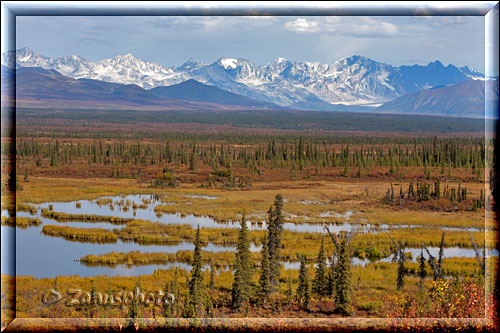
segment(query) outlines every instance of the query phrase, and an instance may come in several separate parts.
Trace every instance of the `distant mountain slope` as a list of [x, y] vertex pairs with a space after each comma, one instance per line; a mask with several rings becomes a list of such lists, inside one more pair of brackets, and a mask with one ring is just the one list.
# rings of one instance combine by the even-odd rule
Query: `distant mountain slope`
[[467, 80], [453, 85], [424, 90], [408, 94], [386, 103], [375, 109], [374, 112], [406, 114], [437, 115], [441, 115], [461, 117], [485, 117], [485, 81], [487, 90], [486, 92], [488, 109], [486, 111], [486, 116], [491, 116], [495, 108], [498, 116], [498, 101], [499, 95], [498, 80]]
[[[279, 109], [276, 105], [255, 101], [232, 94], [233, 99], [224, 104], [219, 104], [214, 100], [181, 100], [153, 94], [151, 90], [146, 90], [136, 85], [127, 85], [89, 79], [75, 79], [64, 76], [54, 70], [48, 70], [36, 67], [16, 68], [15, 75], [15, 80], [2, 80], [2, 91], [8, 92], [13, 90], [15, 83], [16, 101], [20, 105], [53, 105], [78, 106], [97, 106], [101, 107], [118, 106], [124, 107], [165, 109], [190, 110], [258, 109], [260, 110]], [[201, 84], [195, 85], [188, 83], [192, 96], [207, 94], [207, 87]], [[2, 68], [2, 77], [13, 77], [13, 70]], [[213, 88], [218, 90], [218, 94], [222, 96], [225, 92], [217, 88]], [[2, 94], [2, 102], [10, 97]], [[233, 106], [232, 102], [238, 103]]]
[[162, 87], [157, 87], [148, 91], [153, 95], [159, 97], [165, 97], [182, 100], [214, 103], [224, 105], [235, 105], [252, 108], [261, 107], [267, 109], [286, 109], [270, 103], [257, 101], [238, 94], [232, 93], [216, 87], [203, 84], [195, 80], [191, 79], [175, 85]]
[[147, 89], [164, 86], [171, 86], [191, 79], [256, 100], [273, 103], [283, 106], [299, 105], [303, 108], [316, 109], [329, 109], [328, 104], [359, 105], [388, 102], [405, 94], [442, 85], [455, 84], [471, 78], [480, 78], [485, 76], [466, 67], [445, 66], [438, 61], [432, 62], [427, 65], [417, 65], [396, 67], [361, 56], [355, 55], [325, 64], [317, 62], [297, 62], [279, 58], [268, 64], [259, 66], [243, 58], [223, 57], [212, 63], [206, 64], [190, 59], [178, 67], [166, 67], [139, 59], [130, 54], [120, 55], [97, 62], [92, 62], [75, 55], [60, 57], [46, 57], [28, 48], [2, 54], [2, 63], [11, 66], [39, 67], [56, 70], [63, 74], [77, 79], [84, 78], [124, 84], [134, 84]]

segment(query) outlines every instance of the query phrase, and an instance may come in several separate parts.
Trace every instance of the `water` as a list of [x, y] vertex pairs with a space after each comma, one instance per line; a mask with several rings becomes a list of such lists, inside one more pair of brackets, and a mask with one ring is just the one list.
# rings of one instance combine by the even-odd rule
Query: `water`
[[[168, 198], [162, 198], [162, 201], [154, 199], [153, 195], [128, 195], [121, 197], [104, 197], [100, 199], [110, 199], [113, 203], [113, 210], [108, 203], [99, 205], [96, 200], [82, 200], [75, 202], [57, 202], [45, 203], [38, 205], [34, 205], [39, 211], [33, 215], [27, 212], [18, 212], [18, 216], [23, 216], [38, 217], [44, 222], [58, 223], [70, 226], [81, 227], [113, 229], [119, 228], [122, 226], [109, 223], [91, 223], [72, 221], [68, 221], [60, 222], [42, 217], [40, 213], [41, 209], [48, 209], [51, 204], [54, 212], [64, 212], [70, 214], [87, 214], [142, 219], [167, 224], [187, 224], [196, 229], [198, 225], [203, 228], [219, 228], [223, 227], [234, 228], [240, 228], [240, 221], [218, 222], [210, 217], [196, 216], [192, 215], [182, 216], [179, 214], [158, 214], [153, 209], [159, 205], [174, 204], [165, 200]], [[324, 225], [328, 225], [331, 232], [351, 231], [354, 224], [346, 223], [298, 223], [284, 222], [283, 229], [296, 232], [325, 232]], [[264, 218], [258, 223], [247, 221], [247, 226], [249, 230], [263, 230], [268, 229]], [[150, 204], [145, 208], [138, 207], [135, 211], [131, 208], [133, 202], [139, 205], [143, 203], [143, 200], [149, 200]], [[346, 222], [353, 213], [349, 211], [344, 214], [339, 214]], [[122, 201], [125, 203], [130, 202], [127, 210], [115, 203]], [[198, 195], [192, 195], [188, 197], [197, 197], [209, 200], [217, 198]], [[362, 227], [361, 232], [365, 232], [369, 224]], [[79, 203], [81, 207], [77, 208], [75, 203]]]
[[[43, 220], [41, 225], [23, 229], [6, 226], [1, 226], [2, 244], [2, 253], [14, 253], [11, 249], [15, 248], [16, 256], [2, 260], [1, 273], [12, 275], [26, 275], [38, 278], [53, 277], [60, 275], [70, 275], [93, 276], [106, 274], [110, 276], [115, 275], [133, 276], [143, 274], [151, 274], [157, 269], [164, 269], [174, 266], [190, 269], [190, 265], [182, 263], [172, 263], [148, 265], [132, 267], [125, 265], [118, 265], [114, 267], [98, 266], [89, 268], [78, 261], [81, 257], [91, 254], [96, 255], [113, 252], [129, 252], [133, 251], [148, 252], [160, 252], [175, 253], [181, 250], [194, 250], [194, 244], [190, 242], [184, 242], [168, 245], [142, 245], [132, 242], [126, 242], [119, 240], [115, 243], [90, 243], [67, 240], [61, 237], [54, 237], [43, 235], [41, 231], [44, 224], [58, 224], [74, 227], [116, 229], [124, 226], [107, 223], [91, 223], [70, 221], [60, 222], [41, 216], [39, 211], [35, 216]], [[209, 243], [201, 249], [210, 252], [235, 251], [235, 246], [225, 246]], [[75, 207], [74, 203], [60, 206], [53, 202], [55, 212], [57, 208], [66, 208]], [[261, 247], [251, 243], [250, 247], [251, 251], [260, 251]], [[111, 215], [104, 211], [102, 209], [92, 212], [98, 215]], [[27, 212], [17, 212], [18, 216], [33, 216]], [[66, 213], [78, 213], [73, 209], [67, 209]], [[48, 208], [48, 204], [42, 204], [39, 208]], [[2, 211], [2, 215], [9, 216], [8, 211]], [[82, 210], [85, 205], [82, 200]]]
[[[163, 252], [174, 253], [180, 250], [194, 250], [194, 245], [188, 241], [170, 245], [143, 245], [119, 240], [115, 243], [100, 244], [69, 241], [59, 237], [44, 236], [41, 232], [43, 225], [50, 224], [64, 225], [81, 228], [101, 228], [113, 230], [124, 226], [104, 222], [92, 223], [77, 221], [68, 221], [60, 222], [41, 216], [41, 208], [48, 209], [51, 204], [54, 211], [72, 214], [89, 214], [141, 219], [168, 224], [186, 224], [195, 228], [199, 225], [204, 228], [239, 228], [239, 222], [218, 223], [211, 218], [190, 215], [183, 217], [178, 214], [164, 214], [159, 217], [153, 209], [158, 205], [169, 204], [165, 196], [160, 200], [151, 195], [129, 195], [121, 197], [105, 197], [100, 199], [112, 199], [113, 210], [108, 203], [99, 205], [96, 201], [82, 200], [75, 202], [57, 202], [34, 205], [38, 210], [35, 214], [24, 212], [17, 212], [18, 216], [37, 217], [41, 219], [42, 225], [22, 229], [5, 226], [1, 227], [3, 253], [12, 253], [11, 249], [16, 248], [16, 260], [2, 260], [1, 269], [2, 273], [12, 275], [30, 275], [37, 278], [70, 275], [92, 276], [101, 275], [119, 275], [130, 276], [153, 273], [157, 269], [164, 269], [174, 266], [190, 269], [189, 265], [181, 263], [174, 263], [137, 266], [118, 265], [114, 267], [99, 266], [89, 267], [77, 262], [80, 257], [90, 254], [98, 255], [113, 252], [128, 252], [132, 251], [149, 252]], [[286, 222], [283, 229], [298, 232], [324, 232], [324, 224], [298, 224]], [[473, 257], [475, 252], [471, 249], [447, 248], [444, 257]], [[361, 232], [380, 232], [388, 230], [395, 226], [365, 224], [359, 227]], [[209, 243], [202, 250], [213, 252], [234, 251], [235, 247], [217, 245]], [[351, 231], [354, 225], [349, 223], [337, 224], [328, 224], [330, 232]], [[262, 230], [268, 227], [263, 219], [261, 224], [246, 222], [249, 230]], [[354, 213], [348, 210], [344, 215], [328, 211], [327, 215], [343, 218], [346, 222]], [[371, 261], [367, 259], [351, 258], [354, 265], [365, 265]], [[284, 262], [285, 268], [299, 269], [300, 262]], [[410, 249], [405, 252], [412, 252], [414, 261], [420, 254], [420, 248]], [[212, 200], [218, 198], [199, 195], [191, 195], [186, 197]], [[251, 252], [259, 252], [262, 246], [250, 243]], [[116, 203], [122, 201], [130, 202], [128, 211]], [[138, 205], [147, 204], [136, 209], [135, 214], [131, 206], [134, 202]], [[432, 254], [437, 257], [439, 248], [429, 248]], [[383, 258], [380, 262], [389, 261], [392, 258]], [[498, 251], [494, 251], [490, 254], [498, 256]], [[8, 216], [7, 211], [2, 211], [2, 215]], [[76, 203], [80, 203], [80, 208], [76, 208]]]
[[[446, 258], [456, 257], [471, 258], [475, 258], [475, 251], [471, 248], [449, 247], [444, 248], [444, 252], [443, 257]], [[373, 262], [392, 262], [393, 255], [392, 254], [388, 257], [376, 260], [370, 260], [367, 258], [362, 259], [354, 257], [352, 259], [352, 264], [357, 265], [366, 266], [366, 264]], [[421, 253], [421, 248], [406, 248], [404, 253], [411, 253], [411, 257], [407, 256], [408, 262], [416, 262]], [[439, 256], [440, 247], [429, 247], [427, 248], [433, 257], [437, 260]], [[499, 253], [497, 249], [487, 249], [486, 254], [487, 257], [495, 256], [499, 256]], [[426, 261], [429, 257], [427, 253], [424, 248], [423, 255]], [[480, 253], [482, 257], [482, 249], [480, 249]]]
[[[444, 248], [444, 258], [456, 257], [471, 258], [475, 258], [475, 253], [473, 249], [465, 248], [454, 247]], [[371, 260], [367, 258], [362, 259], [357, 257], [351, 257], [351, 264], [354, 266], [360, 266], [365, 267], [368, 263], [387, 262], [392, 262], [392, 255], [386, 258], [384, 258]], [[420, 256], [420, 248], [405, 248], [405, 253], [412, 252], [412, 257], [407, 260], [410, 262], [416, 262], [418, 257]], [[285, 269], [291, 269], [296, 270], [300, 269], [300, 262], [296, 262], [284, 261], [283, 264]], [[439, 247], [430, 247], [429, 250], [432, 256], [437, 260], [439, 253]], [[487, 257], [495, 256], [499, 256], [499, 251], [496, 249], [488, 249], [487, 252]], [[427, 261], [428, 257], [427, 252], [424, 249], [424, 257]], [[331, 259], [326, 260], [327, 265], [330, 265]], [[316, 267], [315, 262], [312, 266]], [[311, 266], [311, 263], [307, 264]], [[481, 254], [482, 256], [482, 249]]]
[[[48, 277], [54, 277], [60, 275], [70, 275], [93, 276], [106, 274], [111, 275], [125, 275], [129, 276], [141, 274], [152, 274], [155, 269], [171, 267], [174, 263], [132, 267], [121, 265], [114, 268], [110, 267], [88, 267], [75, 260], [79, 260], [83, 256], [90, 254], [97, 255], [113, 252], [128, 252], [132, 251], [149, 252], [161, 252], [174, 253], [181, 250], [194, 250], [193, 243], [183, 242], [172, 245], [141, 245], [131, 242], [124, 242], [119, 240], [115, 243], [107, 243], [103, 244], [69, 241], [59, 237], [44, 236], [41, 232], [41, 227], [32, 227], [25, 229], [1, 226], [3, 253], [12, 253], [9, 249], [15, 238], [16, 244], [15, 268], [17, 275], [29, 275], [37, 278]], [[216, 252], [225, 251], [235, 251], [235, 247], [225, 247], [210, 243], [201, 249], [205, 251]], [[9, 260], [2, 260], [2, 273], [13, 275], [13, 270], [8, 268]], [[180, 264], [178, 265], [187, 267], [190, 265]]]

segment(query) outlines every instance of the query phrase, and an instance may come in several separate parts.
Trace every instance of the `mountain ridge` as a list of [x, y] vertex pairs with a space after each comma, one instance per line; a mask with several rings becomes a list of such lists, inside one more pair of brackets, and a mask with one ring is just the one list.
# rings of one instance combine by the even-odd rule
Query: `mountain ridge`
[[[227, 109], [262, 110], [281, 110], [286, 109], [275, 105], [252, 100], [245, 97], [230, 93], [232, 98], [224, 104], [217, 100], [206, 98], [198, 98], [198, 100], [188, 99], [183, 100], [169, 97], [164, 94], [163, 96], [155, 95], [152, 91], [133, 84], [123, 84], [83, 78], [77, 79], [65, 76], [54, 70], [48, 70], [37, 67], [19, 67], [15, 71], [2, 66], [2, 104], [12, 103], [13, 94], [15, 90], [15, 101], [17, 105], [42, 105], [47, 106], [62, 105], [80, 107], [88, 104], [104, 108], [114, 106], [140, 108], [192, 110], [223, 110]], [[204, 84], [199, 83], [198, 92], [203, 90], [199, 88]], [[213, 92], [214, 87], [207, 87]]]
[[480, 79], [485, 76], [464, 66], [460, 68], [453, 65], [444, 66], [440, 61], [434, 61], [425, 66], [417, 65], [397, 67], [376, 61], [360, 55], [346, 57], [329, 64], [324, 64], [317, 62], [298, 62], [279, 57], [267, 65], [259, 66], [243, 58], [222, 57], [209, 64], [204, 64], [191, 58], [179, 67], [166, 67], [139, 59], [130, 54], [120, 55], [94, 63], [77, 56], [45, 57], [27, 48], [2, 54], [2, 63], [39, 67], [56, 70], [69, 77], [93, 79], [124, 84], [136, 84], [146, 89], [150, 89], [161, 86], [171, 86], [191, 79], [262, 102], [269, 102], [283, 106], [300, 105], [311, 110], [346, 105], [360, 105], [378, 103], [384, 103], [409, 93], [436, 86], [455, 84], [471, 78]]
[[439, 115], [480, 118], [485, 117], [493, 117], [498, 118], [498, 104], [499, 92], [498, 79], [485, 81], [481, 80], [474, 80], [470, 79], [450, 86], [446, 86], [436, 87], [415, 92], [404, 95], [392, 101], [385, 103], [374, 110], [374, 112], [387, 113], [428, 115]]

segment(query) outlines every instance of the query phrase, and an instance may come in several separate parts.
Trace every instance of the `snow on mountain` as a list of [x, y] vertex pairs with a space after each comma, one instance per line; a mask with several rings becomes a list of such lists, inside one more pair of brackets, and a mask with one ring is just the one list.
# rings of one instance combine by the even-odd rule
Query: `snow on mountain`
[[97, 62], [92, 62], [77, 56], [45, 57], [28, 48], [24, 48], [16, 51], [14, 60], [14, 52], [7, 52], [2, 55], [2, 64], [9, 66], [39, 67], [56, 70], [62, 74], [74, 78], [85, 78], [125, 84], [136, 84], [146, 89], [177, 84], [191, 79], [257, 100], [284, 105], [300, 104], [304, 107], [318, 105], [338, 104], [349, 105], [361, 105], [387, 102], [405, 94], [428, 88], [453, 84], [469, 79], [484, 78], [484, 75], [467, 67], [444, 66], [438, 61], [430, 63], [426, 66], [417, 65], [396, 67], [357, 55], [341, 59], [330, 64], [324, 64], [316, 62], [297, 62], [279, 58], [264, 66], [258, 66], [246, 59], [223, 57], [210, 64], [204, 64], [191, 58], [182, 65], [176, 68], [166, 67], [139, 59], [130, 54], [120, 55]]
[[176, 71], [185, 72], [187, 72], [198, 69], [204, 65], [202, 62], [194, 60], [193, 58], [190, 58], [182, 65], [176, 68]]
[[219, 61], [222, 66], [226, 69], [230, 68], [234, 69], [236, 68], [236, 64], [238, 61], [237, 59], [231, 58], [221, 58]]

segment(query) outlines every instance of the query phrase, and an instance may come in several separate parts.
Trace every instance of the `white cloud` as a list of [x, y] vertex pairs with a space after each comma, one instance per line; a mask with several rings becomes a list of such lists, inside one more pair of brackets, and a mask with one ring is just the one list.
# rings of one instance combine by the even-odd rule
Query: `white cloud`
[[285, 23], [285, 28], [290, 31], [302, 34], [309, 33], [320, 33], [335, 34], [354, 37], [393, 37], [401, 34], [398, 28], [395, 24], [371, 17], [347, 17], [332, 16], [328, 17], [322, 17], [315, 20], [309, 20], [305, 18], [298, 18], [293, 21], [289, 21]]
[[319, 31], [320, 30], [319, 23], [316, 21], [308, 21], [307, 19], [303, 18], [298, 18], [294, 21], [290, 21], [285, 23], [285, 27], [287, 30], [296, 32], [301, 33], [315, 33]]
[[398, 28], [394, 24], [387, 22], [377, 21], [379, 22], [372, 22], [368, 24], [357, 25], [353, 25], [351, 31], [353, 36], [366, 37], [391, 37], [395, 36], [399, 34]]

